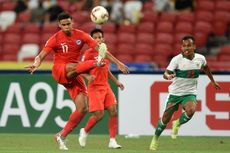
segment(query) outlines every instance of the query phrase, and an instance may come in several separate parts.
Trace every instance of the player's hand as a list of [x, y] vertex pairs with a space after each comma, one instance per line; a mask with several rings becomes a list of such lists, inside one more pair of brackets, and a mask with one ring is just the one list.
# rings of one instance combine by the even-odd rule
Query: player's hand
[[124, 90], [124, 85], [122, 83], [118, 82], [117, 85], [121, 90]]
[[129, 73], [129, 69], [128, 68], [125, 64], [121, 63], [119, 63], [118, 68], [123, 74], [128, 74]]
[[32, 65], [25, 67], [27, 71], [31, 74], [33, 74], [33, 72], [37, 70], [38, 67], [34, 66], [35, 65]]
[[94, 75], [88, 75], [87, 78], [88, 81], [93, 82], [95, 80], [96, 76]]
[[214, 85], [215, 89], [220, 90], [221, 89], [220, 85], [216, 82], [211, 83]]
[[[41, 63], [41, 59], [39, 55], [37, 56], [36, 56], [33, 64], [29, 66], [25, 67], [30, 74], [34, 74], [32, 73], [37, 70]], [[45, 54], [47, 53], [42, 53]], [[43, 56], [45, 56], [44, 54]]]
[[166, 79], [170, 80], [174, 78], [175, 76], [175, 74], [169, 74], [165, 76], [168, 78]]

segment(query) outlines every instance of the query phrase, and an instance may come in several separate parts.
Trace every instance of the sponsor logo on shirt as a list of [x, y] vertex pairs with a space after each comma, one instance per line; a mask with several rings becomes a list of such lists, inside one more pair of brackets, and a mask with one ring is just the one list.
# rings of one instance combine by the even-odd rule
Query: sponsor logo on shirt
[[81, 44], [81, 40], [76, 40], [76, 44], [79, 45]]

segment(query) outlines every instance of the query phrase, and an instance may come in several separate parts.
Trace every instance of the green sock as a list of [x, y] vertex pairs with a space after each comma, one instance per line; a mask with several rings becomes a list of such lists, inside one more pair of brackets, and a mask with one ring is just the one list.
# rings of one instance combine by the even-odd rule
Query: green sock
[[166, 127], [166, 125], [162, 123], [161, 119], [160, 119], [157, 124], [157, 126], [155, 132], [155, 136], [159, 137]]
[[191, 118], [189, 118], [186, 114], [186, 112], [183, 112], [180, 117], [179, 120], [179, 125], [181, 125], [189, 121]]

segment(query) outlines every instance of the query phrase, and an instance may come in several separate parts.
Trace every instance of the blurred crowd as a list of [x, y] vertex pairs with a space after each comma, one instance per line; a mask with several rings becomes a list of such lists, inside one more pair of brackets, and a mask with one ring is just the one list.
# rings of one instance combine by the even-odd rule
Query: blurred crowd
[[[193, 0], [66, 0], [65, 2], [58, 0], [18, 0], [15, 6], [14, 11], [18, 14], [22, 12], [27, 11], [31, 13], [30, 21], [42, 24], [44, 23], [56, 21], [57, 15], [61, 12], [65, 10], [66, 11], [65, 3], [69, 3], [68, 10], [71, 13], [81, 11], [90, 11], [94, 7], [98, 5], [104, 6], [108, 11], [110, 15], [110, 20], [115, 23], [122, 24], [120, 23], [130, 24], [128, 23], [134, 24], [138, 23], [141, 17], [141, 12], [146, 11], [156, 11], [160, 12], [171, 11], [193, 11], [195, 3]], [[149, 2], [153, 2], [155, 4], [144, 8], [146, 10], [143, 10], [143, 6]], [[59, 4], [64, 4], [62, 6]]]
[[[56, 23], [57, 16], [60, 12], [67, 11], [72, 15], [74, 22], [74, 27], [87, 32], [96, 27], [100, 28], [104, 31], [108, 46], [113, 54], [122, 61], [129, 63], [156, 63], [160, 68], [164, 68], [168, 63], [170, 58], [175, 55], [180, 51], [180, 41], [183, 36], [190, 34], [194, 36], [196, 41], [197, 52], [204, 55], [208, 55], [207, 59], [212, 67], [216, 67], [216, 69], [222, 69], [222, 67], [228, 65], [225, 69], [230, 67], [230, 1], [228, 0], [0, 0], [0, 60], [13, 60], [18, 59], [17, 54], [21, 53], [20, 51], [23, 45], [31, 43], [38, 46], [38, 50], [42, 48], [47, 39], [58, 30]], [[109, 23], [101, 25], [96, 25], [90, 21], [90, 12], [92, 8], [99, 5], [104, 6], [110, 14]], [[218, 62], [222, 62], [221, 66]]]

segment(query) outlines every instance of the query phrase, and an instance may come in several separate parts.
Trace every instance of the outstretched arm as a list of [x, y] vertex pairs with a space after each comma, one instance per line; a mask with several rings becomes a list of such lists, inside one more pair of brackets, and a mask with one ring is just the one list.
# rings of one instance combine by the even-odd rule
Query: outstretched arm
[[48, 52], [47, 52], [43, 50], [35, 57], [34, 62], [33, 64], [26, 67], [25, 67], [32, 75], [34, 71], [36, 71], [41, 64], [42, 62], [48, 54]]
[[204, 71], [209, 78], [212, 84], [214, 85], [215, 89], [221, 89], [221, 88], [218, 83], [214, 80], [213, 76], [208, 66], [209, 65], [205, 65], [203, 68]]
[[110, 79], [122, 90], [124, 90], [124, 85], [120, 82], [119, 81], [111, 72], [112, 71], [108, 71], [109, 76], [108, 74], [109, 79]]
[[106, 54], [106, 58], [110, 60], [111, 62], [116, 64], [118, 68], [122, 73], [127, 74], [129, 73], [129, 70], [127, 66], [116, 58], [109, 52], [107, 50]]
[[109, 52], [108, 53], [107, 47], [105, 43], [101, 43], [96, 50], [97, 50], [99, 55], [98, 56], [98, 60], [100, 63], [101, 59], [102, 59], [106, 57], [106, 58], [110, 60], [110, 62], [115, 63], [120, 71], [123, 71], [121, 72], [125, 74], [129, 73], [129, 71], [128, 67], [116, 58]]

